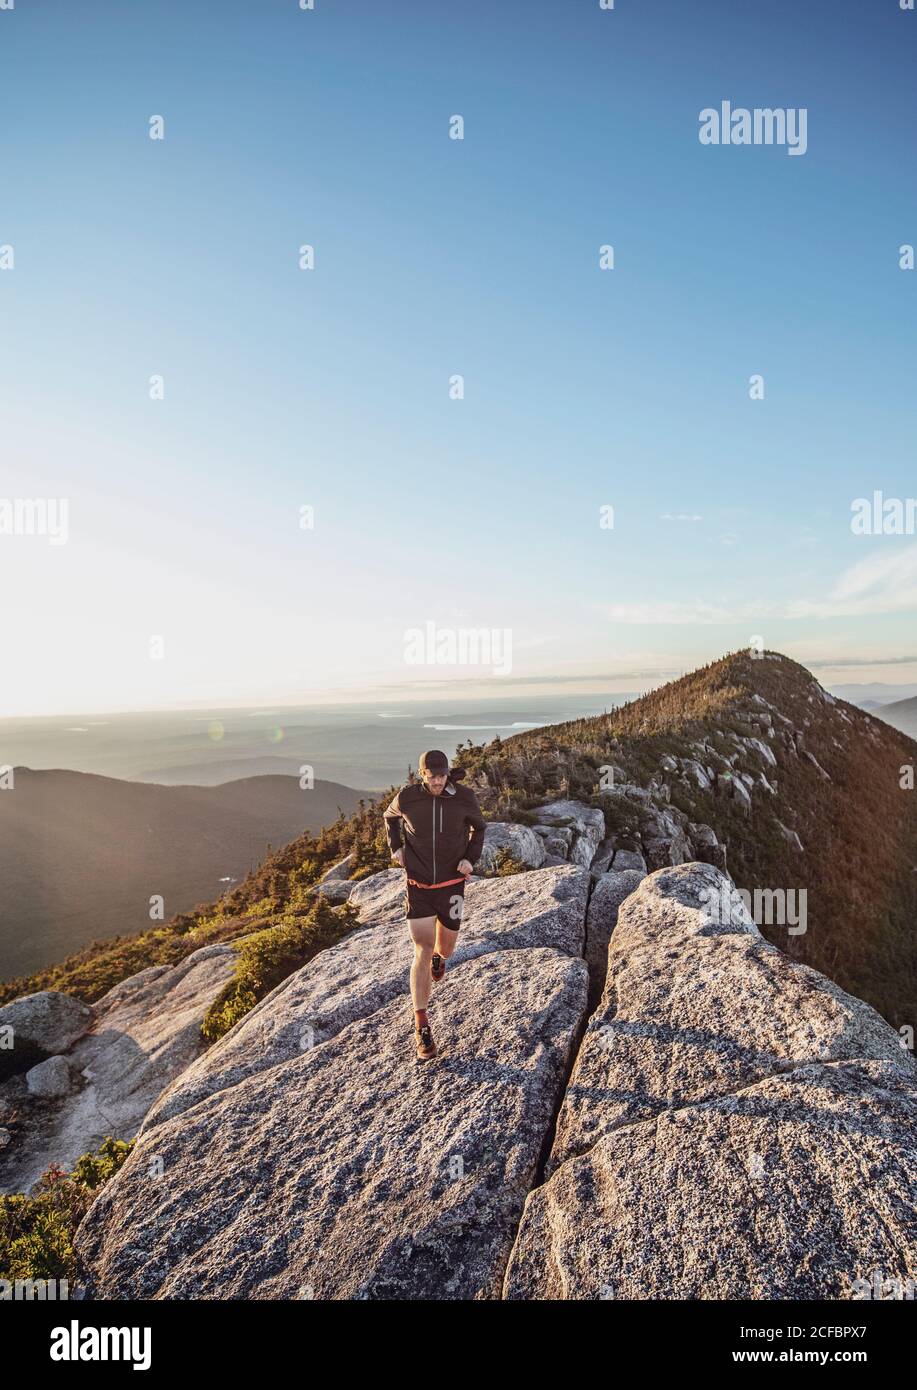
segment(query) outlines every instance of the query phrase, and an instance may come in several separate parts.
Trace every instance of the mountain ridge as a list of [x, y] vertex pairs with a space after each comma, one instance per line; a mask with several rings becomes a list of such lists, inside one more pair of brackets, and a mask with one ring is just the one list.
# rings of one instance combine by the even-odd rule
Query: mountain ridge
[[191, 785], [165, 786], [64, 769], [37, 769], [14, 767], [12, 788], [0, 792], [0, 881], [6, 885], [0, 903], [0, 978], [23, 978], [96, 941], [129, 935], [150, 926], [151, 894], [162, 895], [169, 919], [217, 896], [220, 878], [240, 880], [264, 858], [270, 846], [286, 843], [309, 827], [317, 830], [343, 806], [349, 811], [358, 805], [360, 792], [322, 780], [306, 793], [295, 778], [276, 774], [234, 780], [210, 787]]

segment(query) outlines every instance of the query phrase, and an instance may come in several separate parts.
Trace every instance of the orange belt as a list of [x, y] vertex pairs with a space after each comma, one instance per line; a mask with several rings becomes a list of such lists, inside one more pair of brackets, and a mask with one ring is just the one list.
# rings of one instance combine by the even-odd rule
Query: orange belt
[[461, 882], [465, 882], [465, 875], [459, 877], [444, 881], [440, 883], [426, 884], [420, 882], [409, 877], [407, 881], [413, 885], [425, 889], [434, 889], [452, 885]]

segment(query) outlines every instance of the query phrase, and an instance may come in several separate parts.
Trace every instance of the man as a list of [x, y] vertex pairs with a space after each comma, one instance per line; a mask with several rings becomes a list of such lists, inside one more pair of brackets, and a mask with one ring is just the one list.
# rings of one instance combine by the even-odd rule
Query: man
[[465, 770], [451, 769], [445, 752], [430, 749], [422, 754], [418, 763], [423, 782], [403, 785], [384, 812], [387, 839], [394, 861], [406, 869], [405, 912], [414, 946], [414, 959], [410, 977], [417, 1057], [422, 1061], [433, 1057], [437, 1051], [426, 1012], [432, 980], [442, 980], [446, 961], [453, 952], [461, 924], [465, 886], [482, 852], [486, 825], [472, 789], [458, 785]]

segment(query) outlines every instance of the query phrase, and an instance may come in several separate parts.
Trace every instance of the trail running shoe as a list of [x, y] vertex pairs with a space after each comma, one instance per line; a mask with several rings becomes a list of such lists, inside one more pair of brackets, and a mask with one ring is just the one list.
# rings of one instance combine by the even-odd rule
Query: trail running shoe
[[433, 954], [432, 961], [431, 973], [433, 981], [439, 981], [443, 978], [446, 968], [445, 960], [439, 954]]
[[419, 1060], [427, 1060], [436, 1055], [437, 1048], [432, 1036], [430, 1025], [426, 1024], [419, 1028], [415, 1028], [415, 1036], [417, 1056]]

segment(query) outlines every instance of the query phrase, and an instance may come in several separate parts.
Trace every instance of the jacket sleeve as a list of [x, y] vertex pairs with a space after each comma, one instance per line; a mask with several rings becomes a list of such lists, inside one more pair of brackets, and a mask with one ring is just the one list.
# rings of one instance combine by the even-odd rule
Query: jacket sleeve
[[403, 846], [402, 825], [402, 815], [399, 802], [400, 790], [395, 795], [383, 814], [385, 830], [389, 847], [392, 853]]
[[464, 857], [475, 867], [483, 851], [486, 827], [486, 823], [474, 794], [470, 792], [470, 800], [471, 804], [466, 815], [466, 824], [473, 828], [473, 833], [468, 843]]

